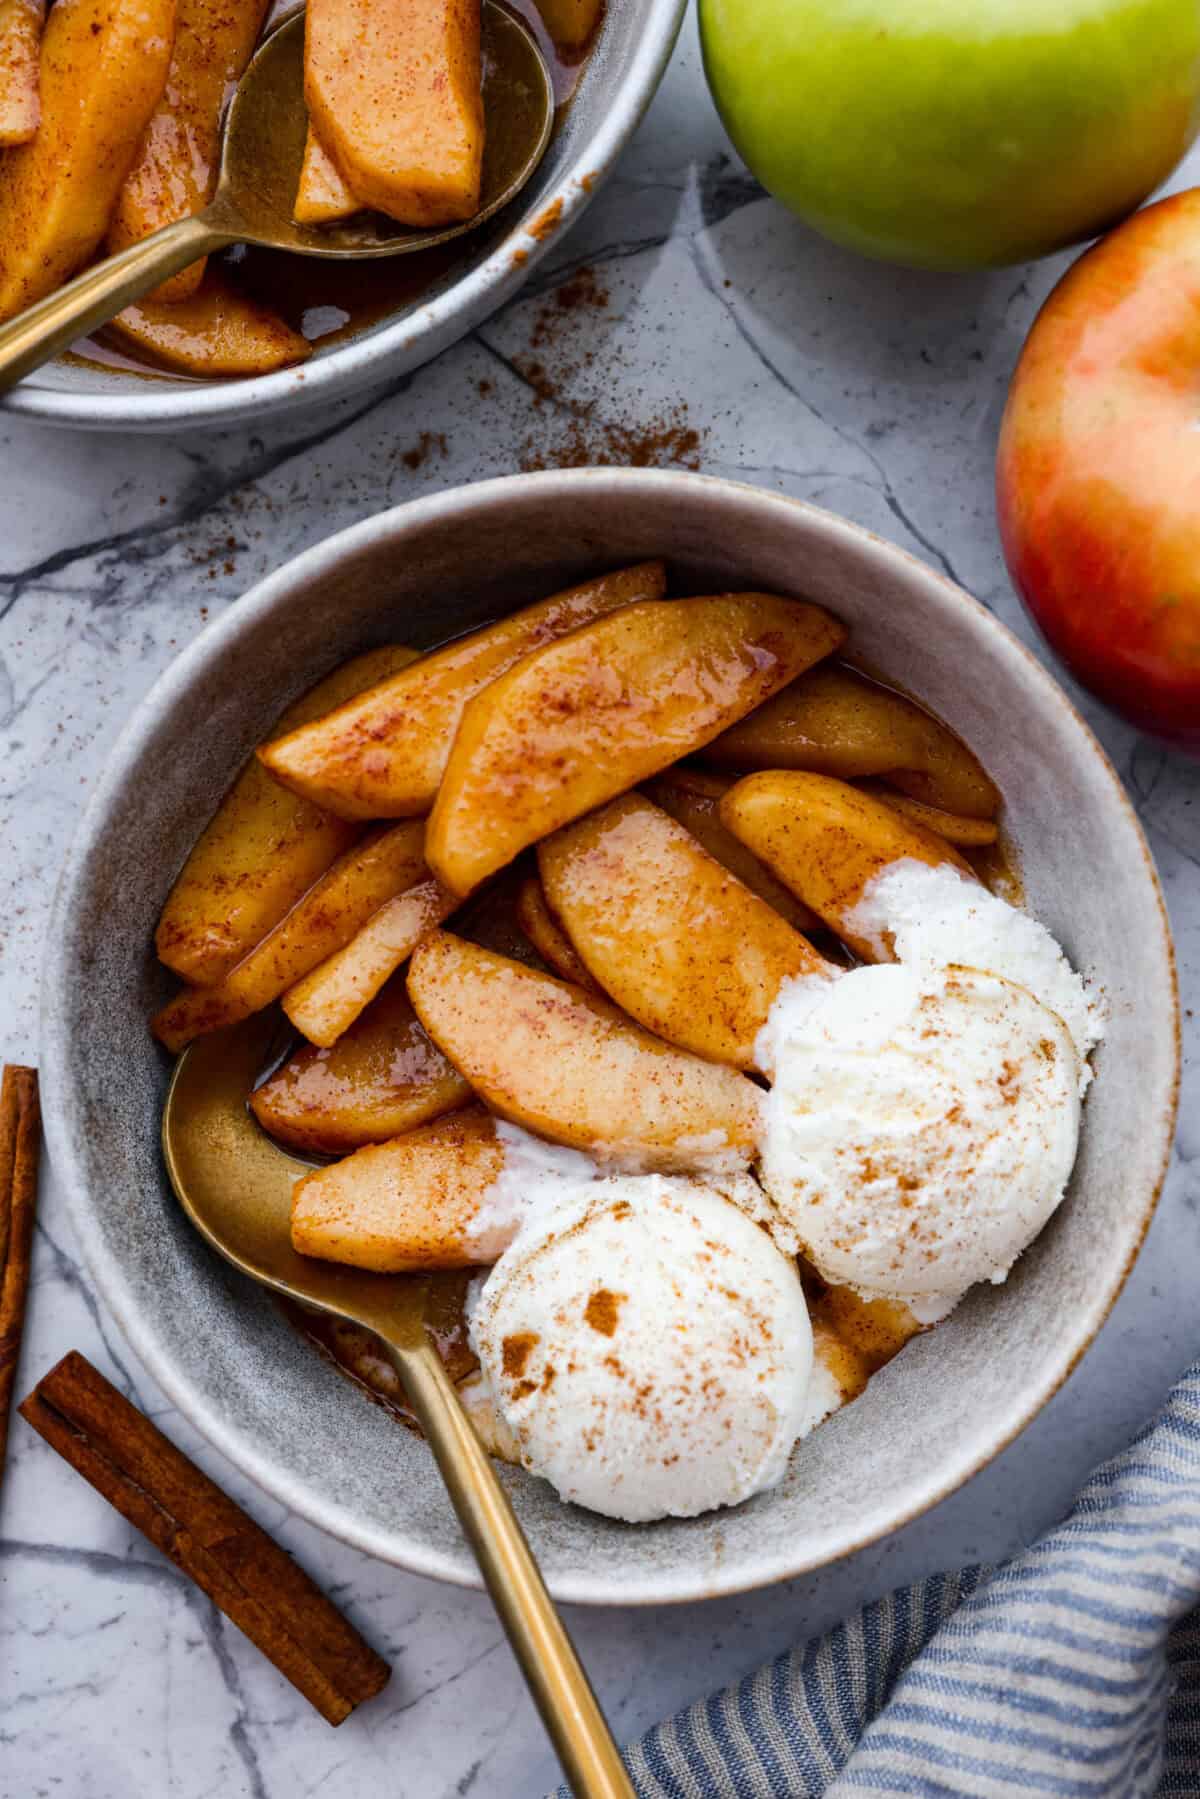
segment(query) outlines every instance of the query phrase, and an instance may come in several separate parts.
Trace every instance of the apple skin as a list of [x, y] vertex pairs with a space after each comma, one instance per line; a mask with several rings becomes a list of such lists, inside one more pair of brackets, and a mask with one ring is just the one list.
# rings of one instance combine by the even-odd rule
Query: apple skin
[[1009, 393], [997, 452], [997, 506], [1002, 541], [1013, 581], [1046, 638], [1083, 684], [1142, 730], [1200, 755], [1200, 189], [1191, 189], [1139, 212], [1079, 260], [1050, 294], [1026, 342]]
[[1095, 235], [1131, 212], [1175, 167], [1200, 127], [1200, 6], [1188, 0], [699, 0], [702, 47], [709, 85], [727, 131], [747, 164], [769, 191], [829, 238], [872, 257], [939, 270], [1022, 262]]

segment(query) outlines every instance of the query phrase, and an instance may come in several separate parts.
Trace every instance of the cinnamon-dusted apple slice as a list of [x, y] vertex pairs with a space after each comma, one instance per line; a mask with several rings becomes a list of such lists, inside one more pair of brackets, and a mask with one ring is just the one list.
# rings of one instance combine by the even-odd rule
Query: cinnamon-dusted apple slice
[[535, 874], [521, 881], [516, 891], [516, 916], [520, 927], [549, 969], [562, 978], [593, 992], [601, 989], [548, 905], [542, 882]]
[[241, 292], [216, 269], [207, 269], [197, 290], [179, 300], [165, 301], [149, 298], [135, 302], [118, 314], [106, 329], [117, 341], [130, 343], [157, 365], [191, 375], [209, 378], [263, 375], [306, 361], [312, 354], [312, 345], [277, 314]]
[[510, 1238], [512, 1221], [504, 1207], [488, 1207], [487, 1200], [504, 1167], [505, 1151], [492, 1118], [482, 1107], [468, 1107], [382, 1144], [369, 1146], [300, 1180], [294, 1189], [291, 1234], [297, 1252], [384, 1273], [467, 1267], [493, 1261]]
[[537, 972], [443, 931], [430, 935], [414, 954], [408, 977], [409, 995], [429, 1034], [494, 1111], [546, 1139], [586, 1151], [606, 1162], [657, 1170], [733, 1169], [745, 1167], [753, 1154], [760, 1121], [760, 1091], [740, 1073], [677, 1050], [641, 1029], [610, 1003], [574, 985]]
[[[320, 809], [280, 785], [254, 757], [245, 766], [193, 848], [162, 910], [155, 941], [158, 958], [192, 984], [210, 985], [220, 981], [250, 951], [354, 841], [358, 828]], [[414, 662], [418, 652], [392, 644], [363, 654], [338, 668], [296, 701], [280, 718], [279, 728], [294, 729]]]
[[463, 713], [430, 820], [427, 847], [430, 865], [449, 888], [465, 895], [531, 844], [700, 747], [838, 645], [844, 628], [820, 607], [753, 591], [627, 606], [528, 656], [473, 699]]
[[0, 147], [10, 147], [30, 141], [36, 133], [40, 117], [39, 51], [44, 17], [44, 0], [0, 0]]
[[431, 226], [470, 219], [479, 207], [484, 128], [481, 83], [481, 24], [479, 0], [309, 0], [305, 38], [304, 95], [317, 136], [360, 201], [409, 226]]
[[710, 856], [682, 825], [641, 795], [619, 798], [540, 843], [539, 866], [548, 901], [591, 973], [609, 995], [639, 1023], [669, 1042], [710, 1060], [749, 1070], [757, 1067], [756, 1042], [783, 982], [800, 975], [831, 976], [836, 972], [796, 930]]
[[298, 223], [329, 224], [350, 217], [362, 210], [362, 203], [352, 193], [310, 124], [307, 136], [293, 212]]
[[848, 1287], [829, 1286], [822, 1282], [819, 1296], [808, 1301], [814, 1328], [819, 1324], [842, 1344], [847, 1354], [856, 1356], [867, 1376], [887, 1364], [913, 1338], [929, 1328], [918, 1321], [907, 1305], [886, 1299], [866, 1300]]
[[379, 908], [398, 893], [406, 892], [424, 875], [423, 828], [418, 820], [370, 833], [336, 861], [282, 920], [219, 985], [185, 990], [151, 1021], [153, 1031], [170, 1051], [178, 1051], [195, 1038], [246, 1017], [274, 1001], [305, 974], [346, 944]]
[[705, 850], [746, 886], [775, 909], [798, 931], [809, 933], [823, 928], [822, 921], [784, 886], [720, 820], [720, 801], [734, 784], [735, 777], [714, 774], [678, 764], [644, 785], [647, 796], [691, 832]]
[[282, 1006], [293, 1024], [315, 1045], [326, 1047], [336, 1044], [393, 974], [406, 962], [421, 939], [457, 908], [458, 900], [434, 878], [427, 878], [391, 899], [372, 915], [351, 940], [283, 995]]
[[887, 866], [906, 857], [935, 867], [948, 863], [973, 880], [971, 868], [952, 846], [891, 807], [841, 780], [797, 771], [774, 771], [751, 775], [732, 788], [721, 803], [722, 821], [864, 960], [878, 959], [871, 941], [855, 932], [853, 914], [870, 882]]
[[[107, 252], [115, 254], [172, 222], [203, 210], [215, 193], [220, 163], [221, 129], [225, 108], [253, 53], [266, 11], [266, 0], [177, 0], [175, 39], [165, 87], [121, 189], [107, 235]], [[155, 288], [148, 297], [151, 315], [156, 302], [178, 302], [194, 298], [206, 267], [202, 258]]]
[[250, 1105], [264, 1128], [277, 1139], [301, 1150], [341, 1155], [369, 1143], [383, 1142], [468, 1104], [471, 1089], [436, 1047], [416, 1017], [401, 980], [390, 982], [331, 1049], [304, 1045], [251, 1094]]
[[964, 816], [992, 818], [999, 808], [1001, 795], [975, 756], [948, 727], [911, 700], [842, 664], [832, 663], [808, 673], [708, 746], [704, 759], [718, 767], [740, 770], [797, 769], [846, 778], [880, 775], [911, 796], [937, 808]]
[[947, 842], [965, 848], [981, 848], [997, 843], [1000, 828], [993, 820], [954, 814], [924, 803], [888, 787], [883, 782], [865, 781], [859, 784], [862, 789]]
[[666, 590], [664, 564], [650, 562], [596, 578], [526, 608], [421, 658], [414, 666], [326, 716], [263, 745], [258, 754], [269, 770], [289, 787], [348, 819], [423, 815], [432, 806], [464, 708], [472, 696], [533, 651], [614, 609], [659, 596]]
[[0, 322], [47, 296], [86, 263], [102, 241], [119, 189], [165, 85], [175, 27], [175, 0], [59, 0], [50, 11], [39, 49], [40, 121], [34, 137], [0, 155]]

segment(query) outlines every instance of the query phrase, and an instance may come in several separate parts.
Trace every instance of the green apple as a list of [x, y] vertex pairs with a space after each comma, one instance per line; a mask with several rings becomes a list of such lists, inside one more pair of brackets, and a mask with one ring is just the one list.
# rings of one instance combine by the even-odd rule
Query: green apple
[[931, 268], [968, 268], [1022, 261], [1096, 234], [1134, 209], [1175, 167], [1200, 127], [1200, 4], [1195, 0], [700, 0], [702, 45], [709, 84], [726, 128], [745, 161], [767, 189], [828, 237], [870, 256]]

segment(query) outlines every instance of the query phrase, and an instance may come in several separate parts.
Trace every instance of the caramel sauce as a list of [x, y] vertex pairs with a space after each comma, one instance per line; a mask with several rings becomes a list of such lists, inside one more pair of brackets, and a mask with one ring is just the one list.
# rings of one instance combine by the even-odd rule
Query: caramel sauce
[[[351, 1381], [407, 1427], [420, 1434], [417, 1423], [392, 1364], [381, 1351], [373, 1333], [363, 1327], [337, 1319], [289, 1300], [277, 1301], [287, 1320]], [[452, 1381], [458, 1384], [477, 1368], [478, 1362], [468, 1342], [465, 1314], [470, 1271], [438, 1275], [431, 1280], [425, 1321], [432, 1341]]]
[[[253, 300], [270, 309], [313, 345], [333, 346], [389, 318], [412, 310], [426, 294], [477, 260], [470, 234], [417, 254], [346, 263], [239, 245], [212, 259]], [[558, 132], [585, 69], [592, 43], [577, 52], [563, 52], [550, 39], [535, 0], [504, 0], [532, 30], [550, 70], [555, 100], [554, 135]], [[150, 355], [137, 355], [127, 343], [102, 336], [84, 338], [63, 356], [65, 361], [160, 381], [187, 382], [212, 379], [158, 366]], [[267, 31], [299, 11], [293, 0], [283, 0], [269, 14]]]

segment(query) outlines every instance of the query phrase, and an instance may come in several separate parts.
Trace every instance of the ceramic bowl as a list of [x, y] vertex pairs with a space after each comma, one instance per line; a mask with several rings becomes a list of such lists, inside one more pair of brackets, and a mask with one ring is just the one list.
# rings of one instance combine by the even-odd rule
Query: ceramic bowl
[[60, 885], [45, 982], [43, 1061], [50, 1142], [92, 1277], [141, 1358], [170, 1397], [230, 1460], [290, 1509], [371, 1554], [422, 1573], [471, 1584], [477, 1577], [427, 1450], [325, 1363], [264, 1296], [221, 1263], [188, 1227], [163, 1178], [157, 1135], [168, 1066], [145, 1024], [171, 985], [151, 954], [155, 920], [179, 865], [240, 764], [285, 704], [335, 664], [380, 641], [432, 643], [600, 569], [663, 554], [684, 588], [764, 587], [826, 603], [850, 625], [855, 647], [962, 731], [999, 783], [1030, 906], [1106, 994], [1111, 1014], [1069, 1198], [1004, 1287], [976, 1291], [944, 1326], [908, 1346], [859, 1399], [798, 1448], [783, 1484], [739, 1508], [690, 1521], [626, 1527], [562, 1504], [547, 1485], [512, 1469], [503, 1474], [554, 1592], [565, 1600], [627, 1603], [693, 1599], [747, 1588], [814, 1569], [891, 1531], [955, 1489], [1012, 1439], [1064, 1381], [1103, 1322], [1137, 1252], [1156, 1200], [1172, 1133], [1178, 1061], [1177, 1001], [1171, 944], [1153, 863], [1119, 780], [1089, 731], [1045, 669], [979, 603], [908, 554], [828, 512], [726, 481], [669, 472], [588, 470], [513, 477], [446, 492], [369, 519], [292, 560], [206, 629], [159, 681], [125, 730], [84, 819]]
[[305, 365], [259, 378], [199, 382], [58, 360], [32, 375], [0, 401], [0, 408], [49, 423], [88, 429], [170, 430], [247, 423], [262, 416], [337, 398], [417, 368], [457, 341], [512, 297], [537, 262], [578, 216], [606, 178], [653, 97], [668, 63], [687, 0], [619, 0], [610, 8], [577, 91], [533, 180], [511, 207], [464, 242], [463, 256], [415, 304], [336, 344], [320, 348]]

